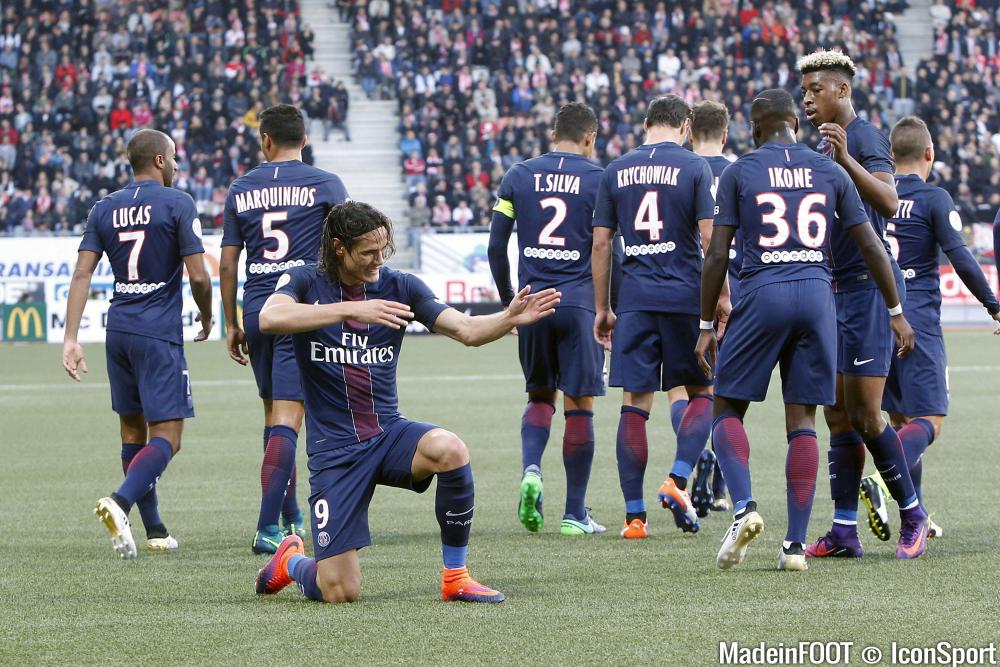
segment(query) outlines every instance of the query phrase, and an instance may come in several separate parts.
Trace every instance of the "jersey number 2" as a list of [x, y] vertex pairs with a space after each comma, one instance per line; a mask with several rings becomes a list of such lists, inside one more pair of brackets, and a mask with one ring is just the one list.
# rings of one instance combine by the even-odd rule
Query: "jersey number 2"
[[565, 237], [553, 235], [555, 231], [565, 220], [567, 216], [567, 205], [563, 200], [557, 197], [549, 197], [538, 201], [543, 210], [549, 208], [553, 208], [555, 212], [551, 221], [544, 226], [539, 235], [538, 242], [544, 245], [564, 247], [566, 243]]
[[279, 260], [285, 257], [289, 251], [289, 236], [283, 231], [271, 228], [274, 222], [281, 222], [287, 220], [287, 212], [285, 211], [264, 213], [262, 217], [262, 233], [265, 239], [276, 239], [277, 247], [273, 250], [263, 250], [263, 257], [268, 260]]

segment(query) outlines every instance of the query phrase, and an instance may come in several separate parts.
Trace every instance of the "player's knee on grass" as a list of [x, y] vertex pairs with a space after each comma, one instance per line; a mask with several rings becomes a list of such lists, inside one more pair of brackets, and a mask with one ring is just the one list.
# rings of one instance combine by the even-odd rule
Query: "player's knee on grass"
[[355, 602], [360, 596], [361, 588], [360, 573], [354, 574], [334, 576], [318, 572], [317, 581], [325, 602], [337, 604]]

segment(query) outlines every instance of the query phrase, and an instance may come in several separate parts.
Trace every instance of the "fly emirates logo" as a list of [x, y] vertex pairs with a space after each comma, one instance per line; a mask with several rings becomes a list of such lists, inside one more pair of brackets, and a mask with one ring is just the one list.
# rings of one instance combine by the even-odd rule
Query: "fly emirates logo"
[[342, 332], [341, 346], [331, 347], [317, 341], [310, 341], [310, 357], [313, 362], [332, 363], [346, 365], [378, 365], [389, 364], [394, 361], [395, 351], [393, 345], [368, 348], [369, 336], [346, 332]]

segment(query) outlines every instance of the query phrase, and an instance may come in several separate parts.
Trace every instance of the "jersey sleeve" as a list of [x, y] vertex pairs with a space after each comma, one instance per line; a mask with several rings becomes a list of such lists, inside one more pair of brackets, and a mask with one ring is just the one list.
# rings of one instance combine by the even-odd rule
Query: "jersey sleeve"
[[858, 159], [859, 163], [870, 173], [882, 172], [891, 174], [895, 173], [895, 166], [891, 156], [891, 149], [888, 137], [882, 132], [873, 127], [868, 127], [868, 131], [861, 138]]
[[419, 322], [431, 330], [436, 320], [441, 313], [450, 307], [441, 302], [427, 285], [419, 278], [408, 273], [406, 277], [407, 285], [407, 302], [414, 313], [415, 320]]
[[940, 189], [930, 203], [928, 212], [936, 242], [941, 248], [946, 253], [956, 248], [966, 246], [965, 240], [962, 234], [962, 220], [960, 214], [955, 208], [953, 200], [947, 192]]
[[315, 266], [307, 265], [290, 269], [278, 278], [275, 288], [274, 293], [279, 294], [283, 294], [291, 297], [297, 302], [303, 302], [314, 277], [316, 269]]
[[612, 174], [610, 168], [605, 171], [601, 179], [594, 210], [593, 221], [593, 227], [606, 227], [612, 229], [618, 229], [618, 224], [616, 208], [611, 191], [611, 180]]
[[225, 200], [223, 219], [223, 235], [221, 243], [222, 246], [237, 246], [241, 248], [244, 246], [244, 242], [237, 217], [234, 202], [234, 194], [231, 187]]
[[844, 169], [838, 165], [834, 164], [838, 177], [836, 182], [837, 194], [837, 203], [836, 207], [837, 219], [836, 223], [845, 230], [868, 222], [868, 217], [856, 187]]
[[516, 212], [514, 206], [514, 191], [515, 167], [513, 167], [503, 176], [498, 190], [497, 199], [493, 209], [495, 213], [505, 216], [512, 221], [516, 219]]
[[100, 215], [99, 211], [100, 201], [92, 207], [87, 219], [85, 229], [78, 251], [89, 251], [94, 252], [101, 256], [104, 252], [104, 245], [97, 229], [97, 221]]
[[341, 178], [336, 175], [330, 175], [332, 176], [327, 185], [329, 199], [332, 207], [344, 202], [350, 200], [350, 196], [346, 187]]
[[741, 168], [739, 164], [733, 164], [726, 168], [720, 177], [714, 204], [714, 226], [726, 226], [739, 227], [740, 223], [739, 210], [739, 173]]
[[715, 199], [712, 192], [712, 187], [714, 183], [714, 177], [710, 166], [706, 160], [702, 159], [702, 170], [695, 180], [695, 199], [696, 203], [695, 216], [695, 220], [712, 219], [714, 215]]
[[194, 201], [189, 195], [183, 193], [177, 199], [174, 208], [174, 218], [177, 226], [179, 253], [181, 257], [204, 252], [201, 224]]

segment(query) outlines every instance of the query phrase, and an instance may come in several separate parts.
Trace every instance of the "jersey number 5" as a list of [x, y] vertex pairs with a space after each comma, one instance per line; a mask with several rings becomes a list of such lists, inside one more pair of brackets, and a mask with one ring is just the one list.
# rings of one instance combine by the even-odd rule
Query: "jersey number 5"
[[[796, 224], [799, 241], [808, 248], [820, 248], [826, 240], [827, 220], [825, 215], [811, 208], [816, 205], [826, 206], [827, 196], [821, 193], [810, 193], [803, 197], [798, 208]], [[770, 236], [760, 235], [758, 243], [761, 247], [774, 248], [783, 246], [790, 238], [790, 225], [784, 217], [787, 211], [787, 205], [784, 197], [776, 193], [759, 193], [756, 198], [757, 206], [768, 205], [772, 207], [771, 213], [761, 213], [761, 223], [774, 227], [774, 233]]]
[[118, 240], [123, 243], [132, 241], [133, 245], [130, 251], [127, 264], [127, 278], [130, 282], [139, 280], [139, 260], [141, 251], [144, 241], [145, 231], [124, 231], [118, 233]]
[[555, 212], [553, 218], [544, 226], [539, 235], [538, 243], [544, 245], [563, 247], [567, 244], [564, 236], [557, 236], [553, 234], [559, 226], [564, 222], [567, 216], [567, 206], [564, 200], [557, 197], [549, 197], [539, 201], [540, 206], [544, 209], [553, 208]]
[[286, 211], [264, 213], [262, 217], [262, 233], [265, 239], [276, 239], [277, 245], [275, 250], [263, 250], [263, 257], [268, 260], [279, 260], [285, 257], [289, 251], [289, 236], [283, 231], [272, 228], [273, 223], [286, 221], [287, 217]]

